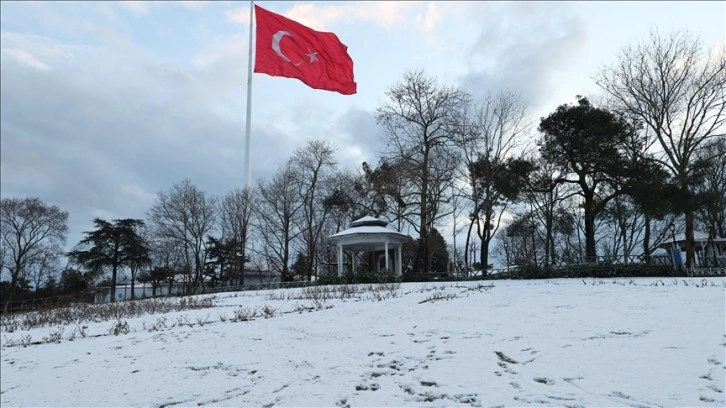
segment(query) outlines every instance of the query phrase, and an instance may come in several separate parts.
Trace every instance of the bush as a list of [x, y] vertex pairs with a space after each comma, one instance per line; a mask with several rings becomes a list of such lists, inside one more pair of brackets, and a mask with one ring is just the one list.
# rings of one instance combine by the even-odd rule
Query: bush
[[355, 274], [348, 272], [341, 277], [339, 277], [334, 273], [325, 274], [318, 279], [317, 283], [321, 285], [336, 284], [358, 284], [363, 283], [367, 284], [374, 283], [394, 283], [402, 281], [392, 270], [388, 270], [380, 272], [374, 271], [370, 271], [365, 266], [361, 266]]
[[128, 334], [130, 331], [129, 323], [123, 320], [117, 320], [111, 327], [109, 330], [109, 333], [114, 335], [117, 336], [120, 334]]
[[329, 285], [340, 284], [342, 280], [338, 277], [337, 273], [332, 273], [331, 271], [330, 273], [326, 273], [318, 277], [316, 281], [317, 284], [322, 285]]
[[614, 264], [601, 264], [593, 263], [591, 264], [583, 264], [552, 267], [537, 266], [533, 264], [525, 264], [511, 271], [489, 277], [496, 279], [506, 278], [519, 279], [541, 279], [564, 278], [607, 278], [630, 277], [664, 277], [681, 276], [682, 274], [669, 266], [633, 264], [626, 265]]
[[355, 276], [351, 277], [350, 283], [389, 283], [398, 282], [399, 280], [398, 276], [390, 269], [379, 272], [375, 271], [370, 271], [366, 268], [360, 268], [358, 272]]
[[431, 281], [432, 276], [429, 274], [418, 272], [411, 271], [407, 271], [403, 273], [402, 280], [404, 282], [426, 282]]
[[57, 325], [82, 324], [88, 322], [118, 320], [122, 318], [131, 318], [149, 314], [160, 314], [174, 311], [195, 310], [215, 307], [217, 298], [213, 296], [201, 297], [159, 298], [93, 305], [81, 303], [66, 307], [19, 314], [0, 315], [0, 328], [9, 332], [17, 330], [27, 330], [38, 327]]

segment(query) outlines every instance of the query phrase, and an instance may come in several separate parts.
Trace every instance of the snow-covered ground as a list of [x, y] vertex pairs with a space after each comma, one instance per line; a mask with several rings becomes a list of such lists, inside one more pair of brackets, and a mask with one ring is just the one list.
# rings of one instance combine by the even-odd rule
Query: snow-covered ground
[[[399, 288], [349, 293], [345, 299], [303, 299], [301, 289], [218, 294], [214, 308], [127, 319], [129, 334], [110, 335], [111, 321], [87, 324], [86, 337], [77, 336], [81, 326], [65, 326], [59, 343], [20, 345], [24, 339], [40, 340], [60, 331], [57, 326], [2, 334], [1, 406], [319, 406], [531, 406], [664, 407], [725, 406], [726, 340], [726, 282], [725, 278], [690, 279], [590, 279], [401, 284]], [[251, 315], [254, 310], [260, 316], [248, 321], [232, 321], [235, 315]]]

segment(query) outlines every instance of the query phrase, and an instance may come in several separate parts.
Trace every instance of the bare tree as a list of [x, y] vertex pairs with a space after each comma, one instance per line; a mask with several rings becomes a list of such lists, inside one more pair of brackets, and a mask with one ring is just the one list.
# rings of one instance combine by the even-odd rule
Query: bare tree
[[418, 219], [417, 229], [420, 237], [414, 270], [418, 272], [430, 271], [430, 267], [428, 239], [432, 213], [432, 201], [430, 186], [433, 169], [432, 159], [435, 155], [442, 156], [455, 153], [453, 140], [454, 130], [464, 108], [468, 104], [469, 95], [461, 89], [440, 85], [435, 78], [427, 75], [422, 71], [406, 73], [401, 81], [390, 88], [386, 93], [386, 100], [377, 110], [377, 122], [384, 128], [387, 151], [383, 152], [384, 160], [404, 161], [411, 171], [407, 176], [417, 193]]
[[569, 234], [565, 233], [568, 228], [564, 225], [558, 225], [558, 217], [562, 218], [564, 201], [574, 196], [578, 192], [566, 184], [553, 182], [560, 176], [559, 167], [540, 158], [536, 162], [536, 168], [529, 178], [529, 185], [526, 191], [526, 200], [530, 208], [531, 217], [544, 226], [544, 264], [548, 265], [555, 262], [558, 253], [556, 243], [558, 233], [562, 235], [559, 240], [563, 242], [569, 239]]
[[[368, 209], [372, 208], [376, 205], [370, 202], [375, 200], [367, 200], [368, 194], [364, 186], [365, 184], [364, 176], [355, 173], [349, 169], [336, 169], [330, 181], [330, 185], [323, 203], [329, 213], [326, 223], [328, 236], [345, 229], [352, 220], [360, 213], [374, 213]], [[378, 216], [377, 212], [373, 215]]]
[[506, 161], [518, 155], [531, 126], [524, 103], [517, 94], [510, 92], [503, 92], [496, 94], [489, 94], [476, 105], [468, 121], [459, 130], [457, 140], [463, 156], [465, 166], [461, 167], [461, 178], [466, 181], [466, 190], [471, 210], [469, 231], [467, 235], [467, 246], [474, 226], [477, 236], [481, 242], [480, 249], [480, 259], [485, 268], [488, 262], [489, 245], [499, 227], [500, 220], [510, 201], [497, 187], [498, 179], [507, 168]]
[[[613, 98], [618, 108], [642, 120], [658, 141], [660, 163], [668, 169], [675, 179], [684, 197], [689, 197], [693, 191], [694, 163], [710, 138], [724, 137], [724, 125], [726, 121], [726, 46], [722, 43], [704, 58], [700, 41], [687, 32], [675, 32], [664, 36], [654, 30], [647, 40], [624, 49], [614, 65], [603, 68], [595, 82]], [[687, 205], [680, 209], [685, 216], [686, 254], [686, 268], [693, 267], [695, 249], [694, 234], [694, 205]]]
[[608, 244], [611, 249], [611, 255], [616, 258], [620, 252], [625, 263], [630, 262], [630, 257], [642, 240], [643, 236], [642, 232], [645, 228], [645, 222], [648, 220], [641, 214], [628, 196], [618, 196], [613, 199], [606, 208], [604, 212], [604, 221], [608, 222], [610, 231], [608, 235], [610, 239]]
[[452, 176], [456, 171], [459, 166], [459, 158], [455, 155], [448, 152], [441, 152], [437, 151], [432, 153], [430, 157], [431, 169], [429, 173], [429, 178], [427, 198], [428, 200], [426, 219], [428, 223], [427, 227], [427, 231], [432, 231], [444, 217], [448, 217], [453, 210], [453, 206], [449, 205], [452, 200], [452, 188], [456, 179]]
[[[701, 159], [704, 163], [703, 176], [703, 181], [697, 187], [697, 192], [700, 196], [705, 198], [705, 205], [699, 209], [699, 216], [702, 226], [705, 230], [710, 232], [712, 238], [721, 237], [726, 239], [726, 138], [722, 138], [714, 142], [709, 148], [702, 151], [700, 155], [706, 155], [707, 159]], [[716, 155], [712, 160], [708, 160], [708, 156], [712, 155], [714, 152]]]
[[9, 292], [4, 307], [6, 313], [13, 297], [13, 293], [20, 279], [26, 279], [30, 266], [42, 259], [40, 255], [46, 252], [57, 257], [61, 254], [65, 243], [68, 229], [68, 212], [63, 211], [57, 206], [45, 204], [38, 198], [8, 198], [0, 200], [0, 218], [3, 252], [8, 257], [8, 261], [3, 261], [3, 266], [9, 271], [11, 279]]
[[28, 273], [29, 278], [32, 283], [36, 293], [50, 282], [54, 282], [54, 276], [58, 277], [60, 269], [60, 262], [58, 254], [48, 248], [44, 247], [33, 260], [29, 262]]
[[[466, 212], [466, 207], [461, 204], [465, 202], [466, 198], [457, 187], [455, 183], [451, 183], [451, 191], [450, 195], [451, 199], [449, 204], [451, 209], [450, 213], [453, 219], [452, 222], [452, 257], [451, 262], [454, 271], [460, 271], [459, 253], [459, 249], [457, 245], [457, 237], [466, 227], [466, 223], [459, 222], [461, 214]], [[466, 246], [463, 252], [466, 253]]]
[[582, 242], [582, 213], [577, 202], [572, 196], [561, 200], [555, 211], [553, 226], [553, 243], [555, 247], [555, 252], [560, 261], [569, 263], [579, 261], [584, 255], [584, 246]]
[[390, 223], [394, 225], [399, 232], [407, 221], [415, 227], [415, 219], [420, 209], [420, 193], [410, 180], [410, 175], [414, 170], [407, 161], [395, 158], [387, 160], [383, 160], [377, 168], [372, 168], [364, 161], [362, 168], [364, 173], [363, 178], [356, 186], [359, 201], [355, 207], [360, 208], [357, 215], [371, 215], [378, 217], [384, 214], [388, 217]]
[[254, 226], [261, 241], [261, 254], [265, 259], [269, 268], [280, 273], [283, 281], [293, 280], [290, 271], [291, 256], [294, 252], [294, 242], [303, 231], [296, 227], [304, 204], [300, 199], [295, 170], [288, 161], [269, 181], [258, 180], [254, 222]]
[[218, 213], [218, 203], [216, 199], [192, 184], [190, 180], [186, 179], [176, 184], [167, 192], [159, 192], [154, 204], [147, 214], [155, 234], [172, 242], [182, 248], [186, 272], [189, 276], [187, 290], [203, 286], [204, 266], [206, 261], [205, 248], [206, 242], [204, 237], [214, 229]]
[[315, 270], [317, 276], [318, 245], [323, 242], [322, 233], [328, 213], [328, 208], [322, 205], [330, 185], [329, 181], [336, 164], [333, 156], [335, 149], [327, 142], [319, 140], [311, 141], [303, 148], [297, 149], [291, 160], [291, 164], [295, 170], [301, 203], [302, 216], [298, 219], [301, 223], [300, 228], [305, 249], [305, 261], [304, 270], [307, 280], [311, 280], [312, 274]]
[[131, 285], [131, 299], [136, 299], [135, 286], [138, 274], [141, 269], [145, 267], [148, 268], [151, 264], [149, 239], [150, 237], [150, 231], [144, 222], [140, 223], [136, 223], [132, 226], [139, 240], [133, 241], [128, 249], [129, 253], [129, 261], [128, 266], [130, 271]]
[[248, 235], [250, 228], [250, 221], [252, 214], [252, 190], [248, 188], [246, 189], [235, 189], [224, 197], [221, 202], [221, 229], [222, 239], [228, 243], [233, 252], [231, 257], [232, 265], [232, 275], [237, 277], [239, 281], [238, 284], [242, 284], [244, 277], [244, 266], [248, 259], [247, 251], [248, 241]]
[[149, 232], [150, 256], [151, 259], [150, 272], [154, 272], [157, 283], [165, 282], [169, 284], [169, 289], [168, 293], [171, 293], [173, 284], [175, 280], [176, 275], [181, 272], [186, 271], [184, 250], [183, 246], [177, 244], [175, 239], [162, 235], [151, 227]]

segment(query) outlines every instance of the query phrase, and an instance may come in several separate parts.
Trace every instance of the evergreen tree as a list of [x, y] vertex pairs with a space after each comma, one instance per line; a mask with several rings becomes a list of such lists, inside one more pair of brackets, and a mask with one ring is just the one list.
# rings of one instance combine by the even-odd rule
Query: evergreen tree
[[148, 259], [148, 246], [137, 233], [137, 229], [145, 224], [142, 220], [134, 219], [124, 219], [116, 220], [112, 223], [99, 218], [94, 219], [95, 230], [85, 232], [85, 238], [78, 244], [79, 249], [72, 251], [68, 254], [71, 259], [83, 265], [93, 272], [99, 272], [107, 268], [111, 268], [111, 302], [115, 301], [115, 292], [118, 269], [124, 267], [132, 267], [134, 264]]

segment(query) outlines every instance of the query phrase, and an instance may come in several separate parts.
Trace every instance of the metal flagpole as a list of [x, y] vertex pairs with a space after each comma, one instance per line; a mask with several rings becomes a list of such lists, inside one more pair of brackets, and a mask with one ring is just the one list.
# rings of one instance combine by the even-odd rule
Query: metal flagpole
[[252, 82], [253, 40], [254, 31], [253, 30], [253, 20], [254, 0], [250, 0], [250, 21], [249, 44], [248, 67], [247, 90], [246, 122], [245, 156], [245, 188], [247, 189], [251, 188], [251, 157], [250, 153], [251, 145], [251, 86]]

